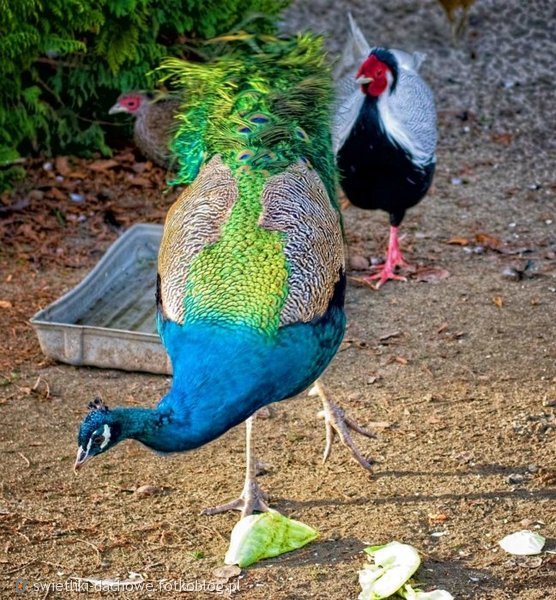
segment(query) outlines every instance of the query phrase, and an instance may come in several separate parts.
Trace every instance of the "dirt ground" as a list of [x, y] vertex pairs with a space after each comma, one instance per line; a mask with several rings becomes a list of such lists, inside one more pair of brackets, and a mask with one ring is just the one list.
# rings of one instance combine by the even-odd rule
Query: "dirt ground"
[[[336, 399], [358, 421], [375, 429], [377, 440], [356, 440], [375, 463], [374, 477], [367, 476], [337, 444], [327, 465], [321, 463], [325, 429], [316, 417], [318, 401], [305, 395], [272, 407], [270, 417], [256, 422], [255, 445], [266, 472], [260, 478], [274, 508], [319, 529], [320, 539], [301, 550], [245, 569], [224, 594], [256, 600], [316, 598], [355, 599], [359, 591], [357, 579], [365, 545], [397, 540], [415, 545], [425, 560], [417, 578], [429, 587], [442, 587], [461, 599], [536, 600], [556, 598], [556, 352], [555, 340], [556, 256], [554, 41], [549, 40], [554, 3], [481, 0], [472, 8], [467, 34], [455, 45], [444, 15], [434, 1], [378, 0], [348, 4], [371, 42], [426, 51], [429, 58], [422, 71], [436, 93], [440, 136], [436, 181], [426, 200], [409, 213], [403, 225], [403, 247], [414, 269], [407, 283], [388, 283], [378, 292], [352, 283], [347, 290], [347, 340], [323, 379]], [[28, 320], [35, 311], [78, 283], [123, 228], [136, 221], [160, 222], [173, 196], [158, 194], [159, 173], [149, 165], [131, 166], [118, 180], [115, 167], [102, 164], [74, 179], [63, 161], [46, 173], [39, 162], [35, 171], [3, 204], [16, 204], [37, 190], [30, 205], [1, 215], [0, 327], [2, 331], [0, 397], [0, 571], [3, 598], [15, 598], [18, 580], [31, 598], [69, 598], [74, 592], [32, 588], [35, 583], [61, 584], [71, 577], [126, 578], [137, 572], [149, 582], [213, 582], [238, 515], [198, 516], [202, 507], [237, 497], [243, 482], [243, 426], [195, 452], [164, 459], [131, 442], [90, 463], [77, 478], [72, 472], [78, 426], [89, 400], [100, 394], [109, 405], [153, 405], [170, 385], [167, 377], [59, 365], [43, 358]], [[348, 207], [344, 212], [353, 265], [359, 266], [384, 252], [388, 217]], [[286, 26], [293, 29], [309, 25], [327, 33], [332, 52], [340, 48], [345, 35], [346, 2], [298, 1], [287, 11]], [[496, 546], [504, 535], [523, 528], [537, 530], [548, 539], [541, 557], [514, 558]], [[85, 190], [82, 203], [71, 202], [55, 173], [64, 170]], [[102, 597], [182, 597], [178, 591], [103, 592]], [[190, 592], [192, 598], [215, 598], [214, 592]], [[151, 496], [134, 490], [146, 484], [155, 487]]]

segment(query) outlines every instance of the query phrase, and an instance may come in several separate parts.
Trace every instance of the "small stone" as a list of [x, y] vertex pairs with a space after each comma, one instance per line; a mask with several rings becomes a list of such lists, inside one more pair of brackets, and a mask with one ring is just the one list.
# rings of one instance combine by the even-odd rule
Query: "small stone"
[[521, 273], [516, 269], [515, 268], [510, 266], [505, 266], [501, 273], [501, 276], [505, 279], [513, 281], [520, 281], [522, 277]]
[[28, 195], [28, 198], [32, 200], [42, 200], [44, 197], [44, 192], [41, 190], [31, 190]]
[[269, 468], [267, 464], [261, 461], [257, 460], [255, 468], [256, 472], [256, 476], [261, 476], [267, 474], [269, 470]]
[[138, 487], [135, 491], [135, 495], [138, 497], [144, 497], [159, 494], [163, 492], [163, 488], [155, 486], [149, 485], [145, 485]]
[[273, 413], [270, 407], [266, 406], [264, 406], [257, 411], [256, 415], [257, 419], [265, 420], [273, 417]]
[[71, 200], [74, 202], [78, 202], [79, 203], [84, 201], [85, 199], [84, 195], [82, 194], [74, 193], [70, 193], [69, 195]]
[[510, 484], [518, 484], [522, 483], [525, 479], [524, 475], [517, 473], [513, 473], [515, 474], [510, 474], [507, 478], [507, 482]]
[[535, 556], [537, 557], [532, 557], [526, 560], [524, 566], [528, 567], [533, 569], [541, 567], [543, 563], [543, 558], [539, 556]]
[[525, 518], [520, 521], [520, 525], [526, 529], [530, 529], [535, 523], [535, 521], [531, 519], [527, 518]]
[[458, 177], [455, 177], [451, 179], [451, 181], [452, 185], [456, 185], [457, 186], [462, 184], [462, 179]]
[[354, 255], [350, 257], [350, 266], [352, 270], [361, 271], [367, 270], [369, 267], [369, 262], [364, 256], [358, 255]]
[[431, 537], [438, 538], [448, 534], [448, 532], [446, 531], [438, 531], [430, 533]]
[[236, 565], [225, 565], [227, 566], [216, 567], [212, 572], [212, 574], [216, 579], [228, 581], [232, 578], [239, 576], [241, 573], [241, 568]]

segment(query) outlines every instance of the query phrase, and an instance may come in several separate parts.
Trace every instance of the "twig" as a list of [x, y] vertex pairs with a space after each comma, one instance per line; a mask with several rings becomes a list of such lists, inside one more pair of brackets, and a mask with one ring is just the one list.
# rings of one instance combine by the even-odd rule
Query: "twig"
[[29, 544], [31, 543], [30, 538], [24, 534], [20, 531], [19, 530], [15, 530], [15, 533], [19, 535], [25, 539]]
[[53, 66], [65, 66], [73, 68], [76, 68], [76, 64], [74, 64], [64, 61], [60, 61], [45, 57], [40, 57], [35, 60], [35, 62], [52, 65]]
[[40, 375], [31, 390], [38, 391], [38, 387], [41, 381], [44, 382], [46, 388], [46, 392], [45, 399], [48, 399], [50, 396], [50, 388], [48, 382], [44, 379], [42, 379]]
[[19, 157], [17, 158], [12, 160], [2, 161], [0, 164], [1, 167], [8, 166], [14, 164], [22, 164], [26, 162], [28, 158], [23, 157]]
[[[24, 198], [15, 203], [11, 205], [5, 206], [0, 206], [0, 214], [8, 214], [12, 212], [22, 211], [30, 205], [30, 201], [28, 198]], [[4, 378], [7, 379], [9, 382], [9, 378]]]
[[71, 571], [71, 569], [70, 568], [60, 564], [51, 562], [43, 560], [40, 562], [46, 565], [54, 567], [59, 569], [63, 569], [65, 571]]
[[89, 123], [95, 123], [109, 126], [118, 127], [127, 127], [128, 125], [126, 122], [107, 121], [96, 119], [92, 119], [78, 115], [77, 116], [78, 119]]
[[217, 535], [219, 537], [224, 541], [227, 542], [228, 540], [216, 529], [208, 526], [202, 525], [200, 525], [201, 528], [212, 533]]
[[28, 566], [37, 562], [37, 559], [33, 559], [17, 567], [4, 572], [7, 575], [12, 574], [23, 569]]
[[31, 463], [29, 459], [21, 452], [18, 452], [18, 455], [26, 462], [27, 466], [27, 468], [29, 468], [31, 467]]
[[80, 538], [76, 538], [75, 541], [83, 543], [93, 548], [97, 553], [99, 560], [102, 558], [102, 554], [100, 550], [97, 546], [90, 542], [86, 540], [84, 540]]

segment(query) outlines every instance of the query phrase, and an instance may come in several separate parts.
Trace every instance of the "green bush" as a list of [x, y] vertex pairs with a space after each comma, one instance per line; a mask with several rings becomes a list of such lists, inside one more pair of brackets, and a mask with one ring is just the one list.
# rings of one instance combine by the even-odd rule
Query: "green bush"
[[21, 174], [21, 168], [14, 167], [20, 157], [39, 152], [85, 154], [96, 150], [109, 155], [105, 128], [106, 112], [121, 91], [151, 88], [154, 79], [149, 73], [166, 55], [183, 56], [189, 54], [200, 40], [220, 35], [249, 22], [267, 30], [271, 27], [264, 19], [249, 19], [255, 15], [276, 15], [290, 0], [0, 0], [0, 190], [7, 185], [9, 179]]

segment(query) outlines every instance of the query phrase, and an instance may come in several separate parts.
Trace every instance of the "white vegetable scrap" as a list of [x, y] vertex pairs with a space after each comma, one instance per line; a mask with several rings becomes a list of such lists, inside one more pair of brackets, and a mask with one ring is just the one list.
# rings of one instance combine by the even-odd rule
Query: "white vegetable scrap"
[[416, 549], [409, 545], [394, 541], [386, 545], [370, 547], [365, 550], [375, 563], [359, 571], [359, 580], [362, 590], [359, 596], [359, 600], [378, 600], [392, 596], [403, 586], [418, 569], [421, 561]]
[[528, 530], [522, 530], [506, 536], [498, 542], [502, 549], [511, 554], [518, 555], [535, 555], [541, 553], [546, 540], [542, 535]]
[[425, 592], [413, 589], [409, 584], [406, 584], [403, 589], [398, 591], [398, 595], [407, 600], [454, 600], [454, 597], [447, 591], [438, 589], [429, 592]]
[[269, 512], [249, 516], [242, 519], [235, 525], [231, 535], [230, 545], [225, 557], [225, 564], [229, 565], [236, 564], [241, 567], [246, 567], [262, 559], [278, 556], [282, 554], [302, 547], [319, 536], [318, 532], [312, 528], [300, 522], [288, 518], [271, 509]]

